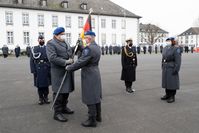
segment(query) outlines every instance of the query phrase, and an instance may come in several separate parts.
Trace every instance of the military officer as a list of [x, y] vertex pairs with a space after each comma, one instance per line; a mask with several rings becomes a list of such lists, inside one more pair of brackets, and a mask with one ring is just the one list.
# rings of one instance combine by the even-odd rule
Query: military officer
[[4, 58], [7, 58], [9, 53], [8, 54], [9, 48], [8, 49], [7, 45], [4, 45], [2, 48], [2, 51]]
[[46, 51], [45, 41], [43, 36], [41, 34], [38, 38], [38, 41], [39, 45], [32, 48], [32, 52], [30, 56], [30, 63], [31, 73], [33, 73], [34, 77], [34, 84], [38, 89], [39, 100], [38, 104], [41, 105], [45, 103], [45, 104], [49, 104], [50, 102], [48, 98], [49, 90], [49, 88], [48, 88], [51, 82], [50, 70], [50, 64], [47, 58]]
[[18, 58], [20, 56], [20, 52], [21, 50], [18, 44], [15, 48], [15, 56]]
[[[66, 44], [66, 40], [65, 29], [62, 27], [58, 27], [54, 30], [53, 34], [54, 36], [52, 40], [48, 41], [47, 46], [47, 55], [49, 60], [51, 64], [51, 71], [53, 98], [54, 99], [56, 95], [61, 84], [63, 78], [65, 74], [65, 67], [70, 64], [73, 63], [72, 54], [73, 56], [73, 50], [67, 42]], [[54, 109], [54, 119], [60, 122], [67, 122], [67, 118], [62, 114], [72, 114], [75, 112], [69, 108], [68, 109], [67, 102], [68, 104], [69, 93], [73, 92], [74, 90], [74, 73], [67, 73], [66, 77], [63, 84], [62, 88], [55, 102]]]
[[66, 67], [66, 71], [70, 73], [81, 68], [81, 73], [82, 99], [83, 103], [87, 105], [88, 109], [88, 120], [82, 123], [82, 126], [87, 127], [96, 127], [97, 125], [96, 121], [100, 122], [102, 121], [101, 114], [101, 104], [102, 92], [101, 79], [99, 67], [98, 67], [101, 55], [100, 47], [96, 44], [95, 39], [95, 33], [91, 31], [87, 31], [85, 34], [85, 39], [87, 46], [84, 48], [80, 57], [75, 63]]
[[162, 58], [162, 88], [164, 88], [166, 93], [162, 98], [161, 96], [161, 100], [165, 100], [169, 103], [171, 103], [175, 102], [175, 98], [176, 92], [180, 87], [179, 77], [179, 73], [181, 64], [181, 52], [180, 48], [176, 43], [176, 42], [175, 38], [171, 37], [166, 40], [167, 44], [167, 46], [163, 49]]
[[126, 40], [127, 45], [122, 48], [122, 53], [121, 57], [122, 65], [122, 69], [121, 80], [124, 80], [126, 88], [126, 90], [128, 93], [132, 93], [136, 90], [134, 89], [132, 89], [132, 84], [136, 79], [136, 72], [137, 62], [137, 58], [136, 51], [133, 50], [133, 40], [130, 38]]

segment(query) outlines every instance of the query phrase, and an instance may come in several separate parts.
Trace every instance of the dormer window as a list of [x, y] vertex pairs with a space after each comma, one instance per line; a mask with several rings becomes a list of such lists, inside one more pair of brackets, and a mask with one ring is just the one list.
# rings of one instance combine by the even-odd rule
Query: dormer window
[[70, 7], [69, 6], [68, 1], [62, 1], [61, 3], [61, 7], [66, 8]]
[[83, 10], [87, 10], [87, 3], [82, 3], [81, 5], [80, 3], [80, 8]]
[[23, 4], [23, 0], [17, 0], [17, 2], [16, 0], [17, 4]]
[[47, 5], [47, 0], [40, 0], [40, 4], [42, 7], [46, 7]]

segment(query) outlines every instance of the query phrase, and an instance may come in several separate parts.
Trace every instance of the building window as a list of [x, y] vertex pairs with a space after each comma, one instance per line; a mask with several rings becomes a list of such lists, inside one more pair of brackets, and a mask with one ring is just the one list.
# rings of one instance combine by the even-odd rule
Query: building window
[[112, 20], [112, 29], [116, 29], [116, 20]]
[[7, 44], [9, 45], [10, 44], [14, 44], [14, 39], [13, 32], [12, 31], [8, 31], [7, 34]]
[[71, 17], [70, 16], [66, 16], [66, 26], [67, 28], [71, 28]]
[[83, 17], [78, 17], [78, 26], [79, 28], [83, 28]]
[[47, 0], [41, 0], [40, 3], [41, 6], [43, 7], [47, 6]]
[[24, 43], [25, 45], [29, 45], [30, 43], [30, 36], [29, 32], [23, 32]]
[[42, 14], [38, 15], [38, 26], [44, 26], [44, 15], [40, 15]]
[[80, 8], [84, 10], [87, 10], [87, 3], [82, 3], [81, 5], [80, 3]]
[[71, 44], [71, 39], [72, 41], [71, 37], [71, 33], [66, 33], [66, 42], [70, 44]]
[[101, 28], [106, 28], [106, 19], [101, 19]]
[[103, 33], [101, 35], [101, 41], [103, 47], [106, 43], [106, 35], [107, 34]]
[[22, 15], [22, 19], [23, 25], [29, 25], [29, 14], [27, 13], [23, 13]]
[[6, 21], [6, 25], [13, 25], [13, 12], [6, 12], [5, 15]]
[[68, 2], [69, 1], [63, 1], [62, 0], [61, 5], [63, 8], [68, 8], [69, 7]]
[[122, 19], [121, 24], [122, 29], [126, 29], [126, 20], [124, 19]]
[[112, 34], [112, 45], [116, 45], [116, 34]]
[[127, 34], [122, 34], [121, 39], [122, 46], [123, 45], [125, 45], [126, 35]]
[[53, 14], [52, 19], [52, 27], [57, 27], [58, 25], [58, 16], [54, 16]]
[[91, 23], [92, 29], [96, 28], [95, 27], [95, 18], [92, 18]]

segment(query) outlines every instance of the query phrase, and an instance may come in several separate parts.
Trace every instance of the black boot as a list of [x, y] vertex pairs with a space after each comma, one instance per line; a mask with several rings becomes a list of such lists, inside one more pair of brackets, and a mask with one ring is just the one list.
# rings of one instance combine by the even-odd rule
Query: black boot
[[62, 111], [63, 114], [74, 114], [74, 111], [69, 108], [66, 106]]
[[161, 97], [161, 100], [166, 100], [170, 97], [167, 95], [163, 95], [165, 96]]
[[98, 122], [102, 122], [101, 111], [101, 103], [97, 103], [96, 106], [96, 121]]
[[41, 105], [45, 104], [44, 103], [43, 98], [39, 98], [38, 104]]
[[126, 87], [126, 91], [129, 93], [133, 93], [134, 92], [130, 87]]
[[83, 125], [81, 126], [88, 127], [96, 127], [97, 125], [96, 121], [96, 117], [94, 116], [89, 116], [88, 120], [87, 120], [81, 124]]
[[56, 120], [60, 122], [67, 122], [68, 121], [67, 118], [66, 118], [60, 113], [56, 113], [58, 114], [54, 114], [54, 120]]
[[171, 103], [175, 102], [175, 96], [172, 96], [167, 99], [167, 103]]
[[49, 101], [48, 96], [44, 96], [44, 100], [43, 98], [45, 104], [50, 104], [50, 99]]

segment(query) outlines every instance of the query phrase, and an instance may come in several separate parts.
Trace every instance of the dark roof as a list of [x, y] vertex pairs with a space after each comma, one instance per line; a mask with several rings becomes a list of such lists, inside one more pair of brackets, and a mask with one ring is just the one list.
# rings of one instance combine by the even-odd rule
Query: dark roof
[[[40, 6], [40, 1], [42, 0], [23, 0], [23, 4], [17, 4], [16, 1], [18, 0], [0, 0], [0, 7], [19, 8], [24, 9], [43, 10], [49, 11], [66, 12], [75, 13], [88, 14], [89, 10], [84, 10], [80, 8], [80, 4], [85, 3], [87, 3], [88, 9], [92, 8], [93, 10], [93, 14], [98, 15], [115, 16], [123, 17], [136, 18], [141, 18], [141, 17], [125, 9], [114, 3], [109, 0], [47, 0], [47, 6], [45, 7]], [[60, 3], [64, 1], [68, 1], [69, 7], [67, 8], [62, 8]], [[103, 11], [102, 9], [103, 7]]]
[[140, 23], [140, 32], [147, 32], [149, 30], [154, 30], [155, 32], [162, 33], [168, 33], [168, 32], [155, 25], [151, 24], [144, 24]]
[[179, 35], [179, 36], [190, 35], [199, 35], [199, 27], [192, 27], [190, 28]]

